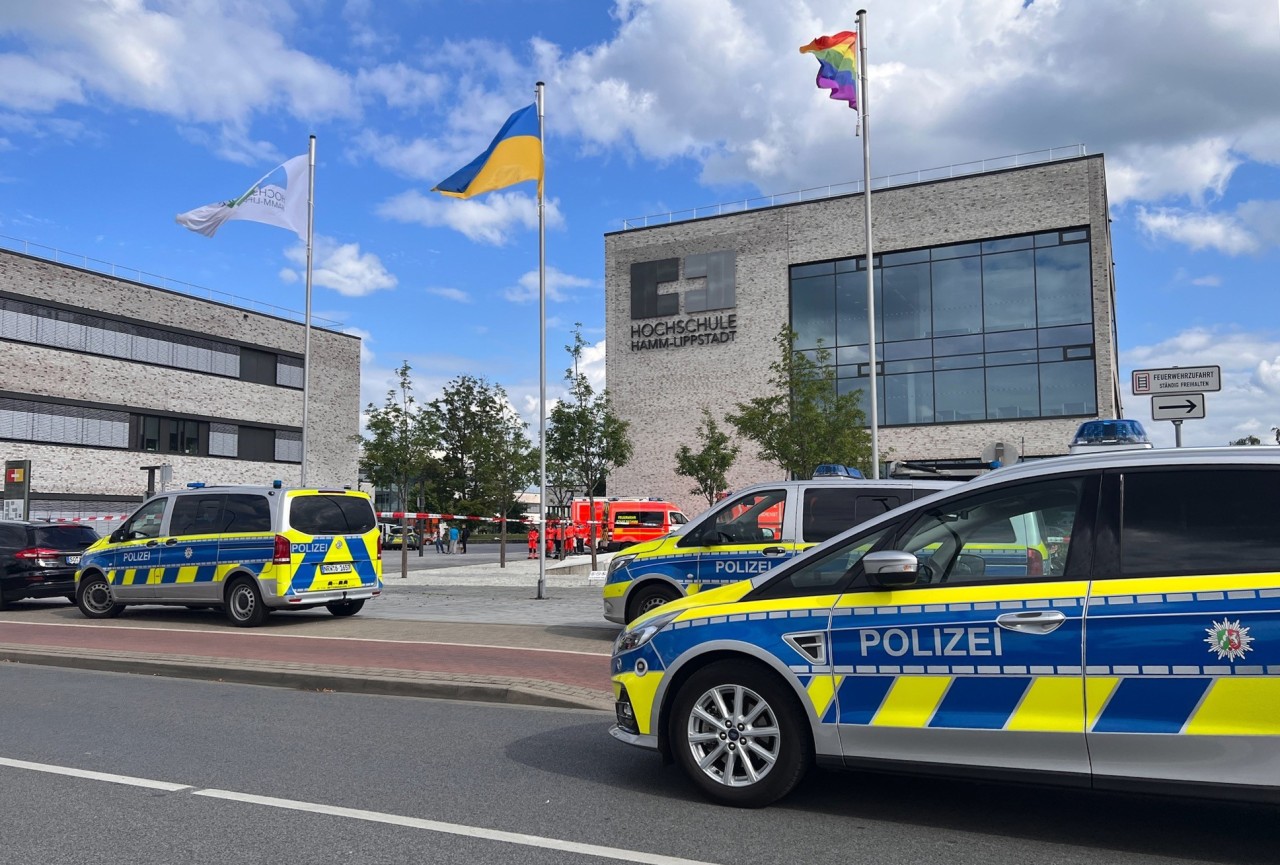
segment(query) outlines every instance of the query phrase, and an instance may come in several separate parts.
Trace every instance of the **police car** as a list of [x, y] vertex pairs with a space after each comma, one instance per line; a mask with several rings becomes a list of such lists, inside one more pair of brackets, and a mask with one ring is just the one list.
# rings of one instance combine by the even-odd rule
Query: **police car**
[[[1233, 798], [1280, 798], [1280, 448], [1121, 450], [1014, 465], [879, 516], [749, 581], [700, 592], [646, 613], [618, 636], [611, 661], [616, 704], [615, 739], [660, 752], [678, 763], [709, 797], [727, 805], [762, 806], [790, 792], [814, 762], [836, 767], [911, 770], [1019, 779], [1045, 778], [1082, 786], [1204, 792]], [[982, 539], [1018, 523], [1049, 527], [1056, 550], [1036, 569], [988, 569]]]
[[605, 618], [621, 624], [676, 598], [766, 572], [804, 550], [856, 524], [938, 490], [956, 486], [956, 480], [870, 480], [816, 476], [812, 480], [784, 481], [754, 485], [724, 500], [699, 517], [661, 538], [632, 546], [610, 560], [602, 593]]
[[189, 489], [162, 493], [145, 502], [115, 532], [84, 550], [76, 577], [76, 603], [87, 618], [113, 618], [130, 604], [156, 604], [222, 608], [232, 624], [244, 627], [260, 625], [272, 609], [297, 609], [324, 605], [335, 617], [351, 616], [382, 591], [381, 570], [382, 540], [369, 495], [348, 490], [288, 489], [277, 483], [272, 486], [206, 486], [192, 483]]

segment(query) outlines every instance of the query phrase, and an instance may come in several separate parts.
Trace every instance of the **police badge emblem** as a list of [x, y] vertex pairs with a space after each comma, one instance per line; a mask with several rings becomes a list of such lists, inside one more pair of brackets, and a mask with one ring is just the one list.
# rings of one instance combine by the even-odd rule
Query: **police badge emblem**
[[1220, 622], [1213, 622], [1211, 627], [1204, 630], [1208, 635], [1204, 641], [1209, 645], [1209, 651], [1216, 654], [1219, 660], [1227, 659], [1233, 662], [1244, 657], [1250, 649], [1254, 638], [1250, 636], [1248, 627], [1242, 627], [1240, 621], [1231, 622], [1225, 618]]

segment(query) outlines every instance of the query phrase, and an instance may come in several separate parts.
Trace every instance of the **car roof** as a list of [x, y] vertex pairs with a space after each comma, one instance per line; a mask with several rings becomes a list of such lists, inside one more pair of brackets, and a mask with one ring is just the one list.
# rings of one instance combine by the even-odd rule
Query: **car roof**
[[1220, 447], [1134, 449], [1103, 449], [1093, 452], [1028, 461], [996, 469], [969, 482], [972, 486], [984, 486], [1019, 478], [1030, 478], [1057, 473], [1156, 466], [1190, 467], [1198, 465], [1217, 466], [1280, 466], [1280, 446], [1224, 446]]
[[887, 479], [853, 478], [837, 476], [795, 480], [785, 480], [757, 483], [733, 492], [729, 496], [736, 497], [759, 490], [776, 489], [780, 487], [791, 488], [805, 487], [807, 488], [820, 487], [846, 489], [861, 487], [891, 489], [933, 489], [938, 490], [949, 489], [965, 482], [957, 479], [909, 479], [893, 478]]

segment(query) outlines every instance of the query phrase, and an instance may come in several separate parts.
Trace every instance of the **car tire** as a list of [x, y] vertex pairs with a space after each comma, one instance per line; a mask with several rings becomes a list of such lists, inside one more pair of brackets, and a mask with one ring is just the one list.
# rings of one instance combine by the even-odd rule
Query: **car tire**
[[664, 604], [677, 599], [681, 596], [676, 589], [663, 583], [643, 587], [635, 593], [628, 604], [627, 622], [633, 621], [642, 615]]
[[[764, 807], [789, 793], [799, 782], [813, 763], [813, 745], [807, 717], [795, 696], [772, 670], [748, 660], [724, 660], [709, 665], [690, 676], [677, 693], [668, 728], [671, 750], [687, 775], [706, 796], [720, 804], [746, 808]], [[728, 707], [731, 718], [724, 719], [720, 706]], [[713, 725], [709, 718], [720, 719]]]
[[103, 575], [95, 573], [81, 578], [76, 595], [76, 603], [83, 615], [92, 619], [116, 618], [123, 610], [125, 605], [113, 602], [109, 584]]
[[346, 617], [354, 615], [360, 611], [364, 605], [365, 599], [357, 599], [353, 600], [336, 601], [325, 604], [330, 613], [336, 617]]
[[226, 591], [224, 608], [227, 619], [236, 627], [255, 627], [263, 623], [266, 617], [266, 608], [255, 581], [246, 577], [239, 577], [232, 581]]

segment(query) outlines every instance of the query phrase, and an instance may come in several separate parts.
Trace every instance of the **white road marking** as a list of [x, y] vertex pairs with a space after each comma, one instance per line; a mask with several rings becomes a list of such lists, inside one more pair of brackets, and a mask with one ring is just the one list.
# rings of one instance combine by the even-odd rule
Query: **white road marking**
[[[452, 646], [469, 648], [517, 650], [523, 653], [531, 652], [553, 654], [578, 655], [594, 657], [611, 657], [612, 647], [606, 651], [595, 652], [587, 651], [537, 648], [506, 645], [477, 644], [435, 641], [396, 640], [375, 638], [234, 631], [229, 632], [210, 629], [192, 629], [136, 626], [83, 624], [68, 622], [25, 622], [0, 619], [0, 626], [57, 627], [154, 632], [202, 634], [233, 634], [239, 637], [278, 637], [282, 638], [380, 643], [407, 645]], [[441, 623], [446, 624], [469, 624], [465, 623]]]
[[191, 795], [397, 826], [464, 837], [648, 865], [714, 865], [705, 861], [505, 831], [372, 811], [216, 789], [200, 789], [193, 786], [0, 757], [0, 766], [172, 792], [187, 792]]
[[114, 774], [4, 758], [0, 758], [0, 765], [15, 768], [125, 785], [172, 792], [195, 790], [192, 786]]

